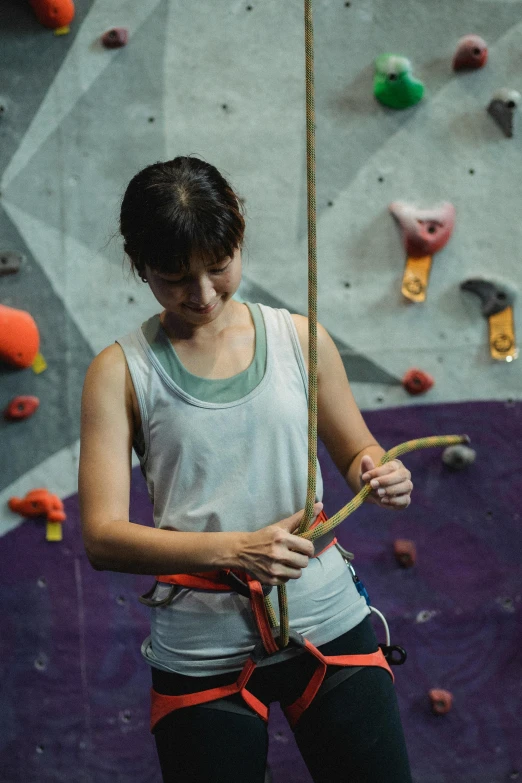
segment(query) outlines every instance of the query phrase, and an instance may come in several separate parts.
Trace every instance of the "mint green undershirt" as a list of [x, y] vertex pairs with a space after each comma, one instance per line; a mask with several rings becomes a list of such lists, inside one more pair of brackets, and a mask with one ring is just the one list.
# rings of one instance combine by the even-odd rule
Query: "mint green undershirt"
[[265, 323], [258, 304], [245, 303], [251, 314], [255, 329], [255, 351], [253, 360], [249, 367], [240, 373], [226, 379], [209, 379], [194, 375], [185, 368], [161, 324], [159, 313], [142, 323], [142, 331], [147, 341], [169, 377], [184, 391], [199, 400], [215, 403], [226, 403], [240, 399], [250, 393], [261, 382], [265, 371], [267, 349]]

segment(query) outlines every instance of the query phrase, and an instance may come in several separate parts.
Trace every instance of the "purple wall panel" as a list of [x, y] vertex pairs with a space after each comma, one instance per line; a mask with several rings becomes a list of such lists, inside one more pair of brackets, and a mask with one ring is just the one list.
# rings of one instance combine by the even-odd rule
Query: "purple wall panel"
[[[498, 783], [522, 776], [522, 669], [521, 576], [522, 404], [473, 403], [373, 411], [364, 416], [384, 448], [426, 434], [468, 432], [477, 451], [477, 462], [464, 472], [452, 473], [442, 464], [439, 450], [420, 451], [403, 458], [415, 477], [414, 504], [401, 514], [365, 506], [343, 524], [338, 538], [356, 556], [355, 567], [368, 588], [373, 604], [384, 613], [391, 627], [392, 642], [405, 646], [410, 656], [404, 668], [395, 670], [396, 683], [415, 779], [419, 783], [467, 782]], [[68, 516], [62, 544], [47, 544], [42, 521], [29, 521], [0, 539], [0, 703], [0, 782], [7, 783], [37, 782], [159, 783], [160, 776], [148, 724], [149, 671], [139, 655], [140, 644], [147, 632], [147, 609], [135, 600], [152, 582], [148, 577], [94, 571], [87, 562], [81, 540], [77, 496], [65, 501]], [[274, 783], [303, 783], [309, 779], [278, 707], [272, 708], [270, 758]], [[328, 457], [321, 448], [327, 514], [335, 512], [350, 496]], [[139, 472], [135, 471], [131, 508], [133, 521], [150, 525], [151, 508]], [[419, 556], [414, 569], [400, 569], [393, 559], [392, 543], [397, 537], [414, 538]], [[446, 688], [454, 693], [454, 710], [443, 718], [431, 714], [426, 694], [430, 687]], [[375, 617], [376, 633], [383, 638], [380, 621]]]

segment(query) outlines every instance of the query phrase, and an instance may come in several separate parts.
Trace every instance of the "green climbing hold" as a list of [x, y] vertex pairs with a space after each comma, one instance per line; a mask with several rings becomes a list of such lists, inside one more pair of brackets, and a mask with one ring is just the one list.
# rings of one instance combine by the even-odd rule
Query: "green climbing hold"
[[413, 77], [411, 62], [405, 57], [393, 54], [383, 54], [375, 59], [374, 96], [380, 103], [395, 109], [403, 109], [413, 106], [422, 99], [424, 92], [424, 84]]

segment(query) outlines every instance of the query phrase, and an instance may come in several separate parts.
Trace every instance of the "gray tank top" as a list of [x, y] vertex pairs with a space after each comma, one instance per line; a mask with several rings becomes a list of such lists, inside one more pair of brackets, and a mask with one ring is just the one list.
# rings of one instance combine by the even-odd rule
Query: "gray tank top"
[[[288, 312], [259, 305], [266, 343], [266, 362], [259, 380], [243, 396], [225, 401], [211, 401], [211, 380], [199, 398], [174, 380], [141, 328], [118, 341], [125, 354], [142, 416], [143, 443], [138, 446], [140, 462], [152, 501], [155, 526], [188, 531], [253, 531], [293, 514], [305, 505], [307, 473], [307, 374], [295, 326]], [[158, 668], [200, 677], [241, 668], [259, 638], [247, 599], [235, 593], [212, 593], [179, 587], [171, 605], [151, 610], [151, 634], [143, 643], [142, 652], [147, 661]], [[357, 625], [370, 611], [358, 593], [338, 549], [332, 547], [309, 563], [301, 578], [287, 583], [291, 627], [319, 646]], [[259, 326], [255, 318], [257, 358], [262, 343]], [[319, 465], [316, 498], [322, 500], [322, 479]], [[330, 534], [316, 543], [316, 551], [320, 551], [334, 535]], [[168, 588], [159, 584], [155, 597], [161, 597]], [[175, 353], [169, 341], [170, 358]]]

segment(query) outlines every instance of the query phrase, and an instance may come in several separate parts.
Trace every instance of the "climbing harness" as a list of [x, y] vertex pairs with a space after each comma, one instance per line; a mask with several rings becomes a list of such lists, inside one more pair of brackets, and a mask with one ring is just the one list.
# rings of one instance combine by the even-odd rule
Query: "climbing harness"
[[[289, 628], [288, 603], [285, 584], [278, 586], [279, 624], [270, 599], [271, 587], [264, 586], [248, 574], [229, 569], [195, 574], [178, 574], [157, 577], [157, 582], [172, 585], [166, 597], [158, 601], [153, 598], [156, 585], [140, 599], [145, 605], [157, 607], [169, 604], [179, 586], [221, 592], [233, 590], [249, 598], [261, 640], [248, 659], [235, 683], [190, 694], [176, 696], [160, 694], [152, 690], [151, 732], [164, 716], [180, 708], [217, 702], [229, 695], [240, 693], [247, 705], [264, 720], [268, 720], [269, 709], [246, 688], [253, 672], [262, 660], [269, 656], [276, 663], [290, 644], [315, 658], [316, 668], [301, 697], [283, 710], [292, 728], [318, 694], [325, 692], [364, 667], [381, 667], [393, 677], [390, 666], [404, 663], [407, 654], [401, 647], [391, 646], [388, 626], [382, 614], [372, 606], [366, 589], [352, 566], [353, 555], [340, 547], [334, 537], [314, 557], [336, 545], [344, 558], [358, 592], [364, 597], [372, 613], [377, 614], [386, 626], [386, 644], [381, 644], [376, 652], [370, 654], [325, 656], [309, 641]], [[307, 163], [309, 357], [308, 406], [308, 463], [307, 494], [304, 515], [296, 534], [314, 542], [329, 533], [363, 503], [372, 490], [369, 483], [347, 504], [328, 520], [323, 511], [313, 522], [316, 490], [317, 442], [317, 277], [315, 167], [315, 123], [313, 73], [313, 39], [312, 0], [305, 0], [306, 109]], [[385, 453], [378, 464], [382, 465], [408, 452], [429, 447], [439, 447], [470, 442], [466, 435], [423, 437], [398, 445]], [[336, 672], [325, 681], [327, 666], [340, 667], [340, 671]]]

